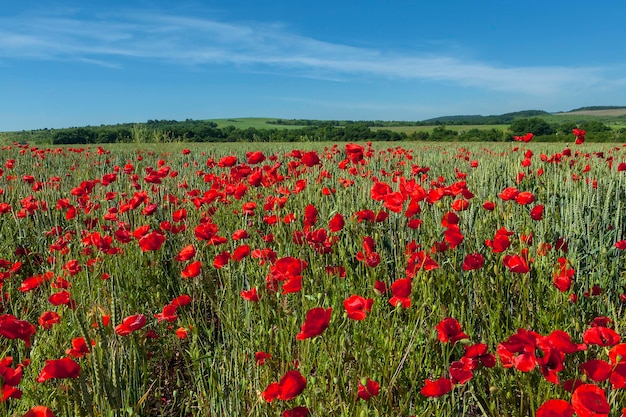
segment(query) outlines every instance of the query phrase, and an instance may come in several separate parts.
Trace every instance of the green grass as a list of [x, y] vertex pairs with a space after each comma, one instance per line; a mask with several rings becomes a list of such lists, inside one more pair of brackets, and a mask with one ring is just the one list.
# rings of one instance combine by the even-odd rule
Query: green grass
[[233, 126], [239, 129], [246, 129], [250, 128], [261, 129], [287, 129], [302, 128], [302, 126], [298, 126], [275, 124], [266, 123], [269, 121], [276, 121], [276, 118], [230, 118], [226, 119], [209, 119], [207, 120], [217, 124], [219, 129], [229, 126]]
[[[437, 126], [432, 125], [430, 126], [401, 126], [379, 127], [372, 127], [371, 129], [375, 131], [378, 130], [388, 130], [396, 132], [403, 132], [409, 134], [416, 132], [426, 132], [431, 133]], [[467, 131], [472, 129], [487, 130], [494, 129], [504, 131], [508, 129], [510, 125], [445, 125], [444, 127], [449, 130], [452, 130], [458, 132], [462, 132]]]
[[[624, 238], [625, 173], [616, 170], [626, 151], [615, 144], [585, 144], [564, 155], [563, 144], [530, 144], [375, 143], [361, 164], [340, 165], [346, 157], [345, 144], [178, 144], [116, 145], [90, 147], [55, 150], [3, 149], [4, 172], [0, 179], [0, 200], [12, 209], [0, 216], [0, 258], [10, 265], [22, 262], [17, 273], [4, 268], [2, 311], [34, 324], [45, 310], [59, 313], [61, 322], [46, 330], [38, 326], [29, 348], [23, 340], [0, 337], [0, 359], [11, 356], [14, 364], [30, 360], [19, 387], [23, 396], [0, 404], [0, 415], [21, 416], [35, 404], [49, 407], [56, 417], [77, 416], [224, 415], [277, 416], [296, 406], [308, 406], [312, 416], [452, 416], [531, 416], [549, 398], [572, 399], [562, 387], [546, 381], [538, 366], [528, 373], [504, 366], [500, 359], [494, 368], [476, 367], [469, 382], [454, 384], [452, 391], [436, 399], [420, 394], [426, 380], [450, 376], [450, 364], [463, 358], [466, 344], [484, 342], [490, 353], [521, 328], [546, 336], [561, 329], [579, 344], [595, 316], [609, 317], [616, 332], [626, 335], [624, 254], [613, 245]], [[283, 293], [285, 282], [278, 282], [278, 292], [268, 284], [272, 261], [249, 256], [215, 268], [214, 258], [227, 250], [231, 254], [245, 243], [253, 250], [272, 249], [278, 259], [292, 257], [305, 262], [299, 291]], [[47, 360], [63, 358], [75, 337], [93, 340], [90, 353], [76, 360], [82, 368], [79, 377], [35, 381]], [[407, 227], [408, 196], [397, 213], [392, 204], [372, 199], [371, 189], [378, 180], [419, 200], [420, 228]], [[453, 250], [435, 251], [446, 236], [442, 221], [465, 184], [469, 208], [456, 212], [463, 241]], [[293, 399], [267, 402], [261, 394], [295, 368], [307, 379], [306, 388]], [[608, 348], [589, 344], [587, 350], [565, 355], [559, 379], [584, 378], [579, 366], [592, 358], [608, 361]], [[316, 307], [333, 308], [329, 326], [315, 338], [298, 340], [307, 312]], [[261, 150], [269, 158], [251, 170], [258, 169], [265, 181], [256, 183], [244, 167], [219, 167], [220, 158], [231, 154], [245, 162], [247, 152]], [[170, 227], [159, 250], [142, 251], [138, 238], [141, 225], [153, 230], [169, 229], [164, 222], [187, 227], [175, 234]], [[388, 286], [411, 275], [410, 308], [391, 305], [392, 292], [375, 292], [377, 280]], [[439, 341], [435, 328], [446, 316], [457, 319], [468, 339], [455, 343]], [[352, 294], [374, 299], [371, 309], [363, 321], [349, 319], [343, 303]], [[575, 273], [571, 289], [561, 293], [552, 282], [561, 257]], [[612, 417], [617, 416], [626, 402], [626, 394], [606, 381], [597, 384], [609, 395]], [[191, 303], [178, 307], [173, 322], [160, 321], [154, 316], [181, 294], [190, 295]], [[126, 316], [145, 314], [146, 325], [125, 337], [114, 331]], [[508, 186], [533, 193], [535, 201], [527, 206], [497, 197]], [[507, 256], [523, 254], [528, 250], [529, 272], [516, 274], [503, 264]], [[65, 279], [76, 307], [50, 304], [49, 298]], [[499, 254], [486, 245], [502, 227], [512, 232], [509, 248]], [[439, 268], [410, 270], [411, 254], [422, 250], [438, 263]], [[359, 260], [367, 236], [372, 238], [380, 263], [373, 267]], [[359, 383], [369, 378], [380, 384], [380, 393], [366, 401], [358, 398]], [[53, 278], [28, 293], [19, 289], [26, 278], [51, 271]], [[388, 211], [389, 217], [383, 222], [358, 221], [354, 215], [364, 209]], [[205, 223], [215, 224], [223, 243], [201, 240], [196, 228]], [[482, 268], [466, 272], [462, 267], [466, 254], [481, 253], [486, 261]], [[337, 213], [344, 216], [344, 228], [317, 239]], [[297, 155], [310, 151], [318, 152], [322, 165], [303, 166]], [[194, 260], [203, 263], [199, 276], [184, 279], [180, 272]], [[175, 257], [188, 244], [197, 250], [191, 259], [179, 262]], [[531, 220], [529, 210], [539, 204], [546, 206], [542, 221]], [[244, 301], [241, 290], [257, 288], [260, 302]], [[327, 266], [343, 266], [344, 278], [326, 272]], [[264, 365], [256, 364], [255, 352], [272, 354]], [[127, 242], [118, 239], [122, 230], [138, 233]], [[250, 237], [236, 241], [231, 235], [244, 228]], [[184, 208], [187, 218], [176, 223], [172, 215]], [[117, 173], [116, 181], [104, 185], [104, 174]], [[432, 193], [430, 202], [422, 198], [417, 185]], [[567, 250], [554, 248], [559, 237], [567, 240]], [[584, 296], [596, 284], [602, 289], [600, 295]], [[493, 212], [482, 208], [486, 200], [496, 202]], [[245, 203], [256, 203], [254, 212], [243, 213]], [[530, 150], [533, 154], [529, 168], [521, 165]], [[175, 331], [186, 328], [189, 337], [180, 340]], [[448, 190], [441, 199], [433, 199], [438, 188]], [[81, 270], [66, 267], [74, 259]], [[111, 324], [105, 327], [102, 315], [110, 316]], [[519, 172], [527, 174], [518, 184]]]

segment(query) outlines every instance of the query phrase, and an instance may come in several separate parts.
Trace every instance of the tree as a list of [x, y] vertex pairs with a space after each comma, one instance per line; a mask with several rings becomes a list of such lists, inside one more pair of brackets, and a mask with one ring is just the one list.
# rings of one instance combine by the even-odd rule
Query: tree
[[456, 141], [458, 138], [458, 132], [448, 129], [446, 129], [444, 125], [440, 125], [434, 128], [430, 136], [430, 140], [439, 141]]
[[533, 118], [527, 118], [517, 119], [512, 122], [510, 126], [510, 129], [513, 135], [523, 135], [527, 133], [532, 133], [537, 136], [542, 136], [551, 135], [555, 133], [555, 129], [549, 124], [544, 120], [540, 118], [535, 117]]

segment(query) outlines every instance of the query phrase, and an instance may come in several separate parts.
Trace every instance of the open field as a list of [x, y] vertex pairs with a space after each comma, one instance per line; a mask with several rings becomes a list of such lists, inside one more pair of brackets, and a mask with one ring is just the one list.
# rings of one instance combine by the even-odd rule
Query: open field
[[398, 143], [298, 144], [166, 144], [39, 148], [26, 145], [3, 147], [0, 177], [0, 379], [3, 394], [0, 415], [15, 416], [342, 416], [521, 416], [588, 415], [593, 408], [610, 417], [624, 416], [626, 400], [626, 254], [626, 145], [587, 143], [567, 149], [563, 144], [517, 143], [504, 144]]
[[233, 126], [239, 129], [255, 128], [256, 129], [287, 129], [300, 128], [303, 126], [292, 125], [288, 125], [270, 124], [266, 122], [271, 121], [276, 121], [276, 118], [230, 118], [226, 119], [209, 119], [209, 121], [216, 123], [218, 126], [218, 128], [223, 128], [229, 126]]
[[626, 108], [621, 108], [617, 109], [593, 110], [581, 110], [568, 112], [558, 113], [554, 114], [558, 116], [565, 115], [571, 115], [576, 116], [576, 115], [599, 116], [622, 116], [626, 115]]
[[[388, 130], [396, 132], [403, 132], [409, 134], [415, 132], [432, 132], [437, 126], [432, 125], [428, 126], [401, 126], [379, 127], [372, 127], [371, 129], [375, 131], [378, 130]], [[472, 129], [487, 130], [494, 129], [504, 131], [508, 129], [510, 125], [444, 125], [445, 129], [459, 132], [468, 131]]]

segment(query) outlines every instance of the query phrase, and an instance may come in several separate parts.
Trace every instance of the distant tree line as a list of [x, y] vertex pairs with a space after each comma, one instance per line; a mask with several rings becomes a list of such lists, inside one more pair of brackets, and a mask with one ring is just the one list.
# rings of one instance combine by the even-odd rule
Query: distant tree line
[[[336, 142], [359, 141], [421, 141], [500, 142], [513, 140], [513, 136], [523, 135], [531, 131], [535, 136], [534, 141], [572, 141], [572, 128], [579, 128], [587, 131], [587, 140], [593, 142], [609, 142], [621, 140], [621, 130], [614, 130], [598, 121], [587, 121], [580, 123], [567, 122], [556, 124], [547, 122], [539, 117], [517, 118], [511, 122], [508, 130], [489, 128], [450, 129], [447, 124], [439, 124], [429, 131], [417, 130], [410, 132], [399, 132], [383, 128], [387, 126], [399, 126], [398, 122], [313, 121], [299, 128], [238, 128], [232, 125], [220, 127], [213, 121], [200, 121], [188, 119], [184, 121], [164, 120], [149, 120], [145, 123], [92, 126], [57, 129], [47, 129], [17, 133], [11, 135], [3, 134], [6, 139], [13, 141], [35, 141], [39, 143], [64, 144], [127, 143], [207, 142], [314, 142], [323, 141]], [[285, 124], [288, 122], [278, 120], [276, 124]], [[300, 120], [292, 123], [300, 123], [305, 122]]]
[[556, 125], [547, 123], [546, 121], [540, 118], [529, 118], [527, 119], [518, 119], [512, 122], [510, 126], [510, 137], [517, 135], [523, 135], [529, 132], [533, 133], [536, 137], [532, 140], [539, 141], [552, 142], [573, 140], [572, 129], [578, 128], [586, 131], [586, 139], [592, 142], [608, 142], [621, 141], [622, 130], [614, 130], [600, 122], [591, 120], [577, 124], [572, 122], [567, 122]]
[[343, 126], [336, 126], [328, 122], [295, 129], [264, 128], [258, 129], [252, 127], [241, 129], [231, 125], [220, 128], [214, 122], [192, 121], [179, 122], [169, 121], [149, 121], [145, 124], [130, 126], [121, 125], [115, 126], [71, 128], [67, 129], [61, 129], [51, 132], [51, 143], [58, 144], [124, 143], [177, 142], [297, 142], [320, 141], [398, 141], [410, 139], [408, 134], [399, 132], [393, 132], [389, 130], [372, 130], [366, 123], [347, 123]]

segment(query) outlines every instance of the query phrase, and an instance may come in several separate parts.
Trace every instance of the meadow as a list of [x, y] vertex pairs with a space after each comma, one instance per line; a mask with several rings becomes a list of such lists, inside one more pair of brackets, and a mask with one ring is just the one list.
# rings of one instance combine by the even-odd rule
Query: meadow
[[0, 415], [15, 416], [498, 416], [626, 416], [626, 319], [623, 312], [626, 305], [626, 146], [619, 144], [543, 144], [530, 142], [490, 144], [424, 143], [209, 144], [125, 145], [49, 148], [15, 144], [0, 149], [0, 384]]

